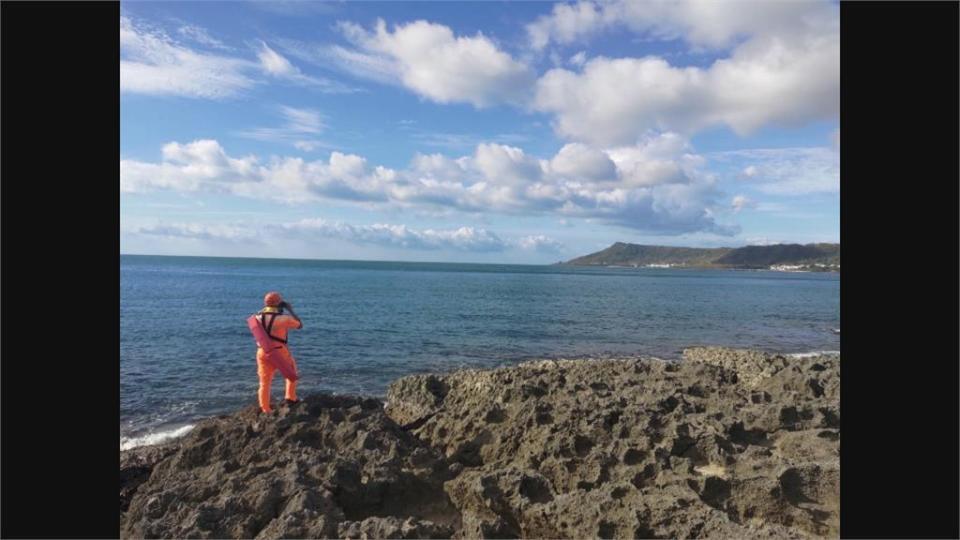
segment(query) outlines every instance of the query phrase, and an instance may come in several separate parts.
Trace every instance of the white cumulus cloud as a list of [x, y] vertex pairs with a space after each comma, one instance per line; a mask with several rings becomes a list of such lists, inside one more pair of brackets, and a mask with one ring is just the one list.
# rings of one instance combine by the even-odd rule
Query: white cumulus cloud
[[[795, 125], [817, 119], [835, 117], [839, 110], [839, 28], [836, 8], [823, 2], [778, 2], [750, 3], [751, 10], [730, 9], [735, 3], [711, 2], [630, 2], [596, 5], [587, 1], [555, 11], [549, 18], [534, 24], [531, 34], [532, 43], [545, 43], [543, 35], [562, 43], [573, 40], [588, 30], [592, 32], [614, 24], [628, 24], [631, 28], [664, 37], [681, 36], [696, 44], [733, 46], [729, 53], [706, 68], [677, 66], [658, 56], [614, 58], [596, 57], [586, 62], [579, 72], [557, 67], [548, 71], [537, 82], [533, 108], [555, 115], [554, 127], [559, 136], [578, 141], [605, 145], [628, 144], [648, 130], [677, 131], [688, 135], [711, 127], [726, 126], [742, 136], [766, 125]], [[595, 20], [594, 25], [567, 30], [567, 21], [575, 19]], [[542, 33], [543, 21], [552, 30]]]
[[703, 164], [703, 158], [693, 153], [686, 139], [675, 133], [669, 132], [660, 134], [647, 134], [636, 144], [611, 148], [606, 152], [616, 165], [624, 185], [637, 187], [673, 183], [686, 183]]
[[[126, 233], [207, 241], [225, 241], [233, 243], [259, 243], [282, 238], [291, 240], [314, 241], [325, 238], [341, 240], [358, 244], [369, 244], [418, 250], [451, 250], [469, 252], [497, 252], [506, 250], [515, 245], [524, 245], [525, 240], [505, 241], [496, 234], [485, 229], [465, 226], [452, 229], [419, 229], [400, 224], [353, 225], [339, 221], [331, 221], [320, 218], [310, 218], [292, 222], [263, 224], [253, 228], [248, 225], [236, 224], [165, 223], [128, 229]], [[547, 237], [539, 237], [537, 242], [545, 245], [555, 242]]]
[[419, 95], [439, 103], [470, 103], [477, 107], [483, 107], [498, 103], [519, 103], [525, 100], [535, 77], [528, 67], [500, 49], [492, 40], [480, 33], [474, 36], [456, 36], [450, 28], [444, 25], [421, 20], [388, 28], [384, 20], [378, 20], [372, 32], [350, 22], [341, 22], [339, 26], [343, 33], [358, 49], [350, 49], [336, 46], [319, 49], [320, 55], [334, 58], [351, 73], [382, 82], [391, 81], [401, 84]]
[[611, 24], [608, 20], [610, 16], [601, 4], [590, 2], [578, 2], [573, 4], [559, 3], [554, 5], [550, 14], [540, 17], [534, 22], [527, 25], [527, 31], [530, 43], [535, 49], [543, 49], [552, 41], [566, 44], [583, 39], [595, 33], [605, 26]]
[[610, 180], [617, 177], [617, 166], [607, 153], [595, 148], [579, 143], [569, 143], [560, 149], [550, 162], [550, 170], [559, 175], [576, 179], [605, 180]]
[[408, 167], [400, 170], [371, 165], [361, 156], [333, 151], [328, 158], [310, 161], [293, 157], [273, 157], [264, 162], [255, 156], [233, 158], [213, 139], [183, 144], [173, 142], [165, 146], [161, 163], [121, 160], [121, 191], [130, 192], [166, 189], [185, 191], [203, 190], [292, 203], [302, 203], [323, 200], [351, 201], [428, 211], [444, 209], [466, 212], [491, 212], [514, 215], [549, 215], [561, 218], [597, 219], [631, 228], [667, 234], [705, 231], [720, 234], [734, 234], [736, 227], [718, 222], [714, 212], [723, 206], [713, 177], [700, 169], [704, 158], [690, 153], [687, 143], [674, 133], [647, 137], [633, 146], [605, 150], [584, 146], [566, 146], [550, 159], [537, 158], [516, 147], [491, 143], [479, 144], [473, 154], [453, 158], [438, 154], [416, 154]]
[[542, 49], [551, 43], [566, 44], [583, 41], [607, 29], [624, 27], [648, 39], [668, 40], [681, 39], [696, 48], [719, 48], [728, 47], [749, 36], [764, 33], [786, 35], [796, 33], [801, 24], [828, 25], [835, 22], [836, 9], [827, 2], [818, 0], [780, 1], [756, 0], [735, 0], [720, 2], [713, 0], [616, 0], [603, 2], [587, 0], [556, 4], [550, 13], [527, 25], [528, 40], [535, 49]]
[[564, 248], [563, 243], [545, 235], [531, 235], [522, 237], [517, 240], [517, 245], [522, 249], [533, 251], [548, 253], [560, 253]]
[[135, 234], [184, 239], [210, 241], [223, 241], [235, 243], [263, 242], [261, 234], [257, 229], [241, 225], [203, 224], [193, 223], [163, 223], [158, 225], [129, 228], [124, 232]]

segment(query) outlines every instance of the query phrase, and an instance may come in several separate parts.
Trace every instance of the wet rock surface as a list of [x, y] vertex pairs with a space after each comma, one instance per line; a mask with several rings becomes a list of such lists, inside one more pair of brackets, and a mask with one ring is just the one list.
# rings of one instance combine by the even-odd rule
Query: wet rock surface
[[[126, 452], [121, 459], [122, 537], [255, 538], [685, 538], [700, 537], [801, 538], [839, 535], [839, 357], [792, 358], [749, 351], [699, 347], [687, 350], [679, 363], [654, 359], [544, 360], [493, 370], [404, 377], [389, 386], [386, 407], [378, 400], [317, 395], [265, 418], [254, 406], [230, 416], [206, 420], [176, 444]], [[123, 463], [140, 474], [124, 492]]]

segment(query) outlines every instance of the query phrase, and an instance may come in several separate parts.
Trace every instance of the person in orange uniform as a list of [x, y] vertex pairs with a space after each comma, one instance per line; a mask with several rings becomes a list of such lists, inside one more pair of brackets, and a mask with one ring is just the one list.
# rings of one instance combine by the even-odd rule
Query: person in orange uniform
[[[257, 315], [258, 319], [272, 338], [283, 345], [278, 351], [287, 357], [296, 369], [295, 362], [287, 346], [287, 334], [289, 329], [302, 329], [303, 325], [300, 319], [293, 310], [292, 305], [284, 300], [278, 292], [268, 292], [264, 298], [264, 307]], [[258, 346], [257, 359], [259, 382], [259, 389], [258, 396], [261, 409], [265, 414], [272, 411], [270, 404], [270, 387], [276, 368], [264, 360], [264, 350]], [[299, 401], [296, 395], [296, 381], [285, 379], [285, 399], [287, 403], [295, 403]], [[284, 314], [284, 310], [289, 311], [289, 315]]]

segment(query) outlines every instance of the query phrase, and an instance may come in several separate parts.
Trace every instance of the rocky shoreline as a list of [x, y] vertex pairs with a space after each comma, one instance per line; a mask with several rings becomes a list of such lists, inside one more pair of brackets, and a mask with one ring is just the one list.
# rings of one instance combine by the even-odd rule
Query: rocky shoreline
[[317, 394], [264, 418], [255, 406], [201, 422], [191, 433], [171, 443], [121, 452], [121, 538], [693, 538], [788, 538], [839, 536], [840, 357], [795, 358], [752, 351], [717, 348], [687, 349], [681, 362], [642, 358], [536, 361], [499, 369], [404, 377], [390, 385], [386, 400]]

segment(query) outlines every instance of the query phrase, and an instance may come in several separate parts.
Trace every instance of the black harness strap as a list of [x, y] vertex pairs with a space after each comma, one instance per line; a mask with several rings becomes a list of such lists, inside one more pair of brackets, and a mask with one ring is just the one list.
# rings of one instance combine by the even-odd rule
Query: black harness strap
[[[278, 314], [274, 313], [261, 313], [260, 323], [264, 328], [269, 337], [274, 340], [286, 344], [287, 340], [276, 337], [271, 334], [271, 330], [276, 318]], [[266, 323], [265, 320], [267, 315], [271, 315], [269, 323]]]

